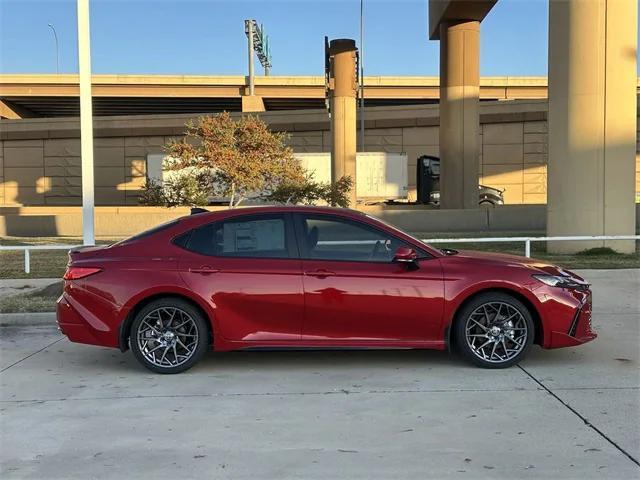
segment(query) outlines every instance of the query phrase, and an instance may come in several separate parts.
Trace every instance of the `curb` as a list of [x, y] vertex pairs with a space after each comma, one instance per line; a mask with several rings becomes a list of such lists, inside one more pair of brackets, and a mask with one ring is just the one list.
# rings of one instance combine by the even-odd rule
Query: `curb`
[[37, 313], [8, 313], [0, 314], [0, 327], [11, 326], [50, 326], [54, 327], [57, 326], [56, 319], [56, 312], [39, 312]]

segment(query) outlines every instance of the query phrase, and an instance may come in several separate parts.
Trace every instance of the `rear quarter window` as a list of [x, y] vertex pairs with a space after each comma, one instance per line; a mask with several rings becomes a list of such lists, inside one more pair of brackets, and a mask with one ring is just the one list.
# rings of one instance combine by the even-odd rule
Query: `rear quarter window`
[[171, 228], [179, 223], [181, 219], [177, 219], [159, 225], [135, 235], [116, 243], [116, 245], [120, 245], [136, 241], [145, 238], [149, 237], [163, 231], [167, 230]]

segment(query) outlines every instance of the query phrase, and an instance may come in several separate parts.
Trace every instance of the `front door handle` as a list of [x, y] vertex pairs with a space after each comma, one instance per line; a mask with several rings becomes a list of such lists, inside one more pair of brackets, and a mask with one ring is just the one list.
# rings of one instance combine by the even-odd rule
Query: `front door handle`
[[323, 269], [319, 269], [317, 270], [310, 271], [306, 271], [303, 273], [307, 276], [311, 276], [319, 278], [324, 278], [332, 276], [336, 275], [334, 274], [336, 273]]
[[198, 268], [189, 268], [188, 272], [192, 273], [205, 274], [211, 274], [219, 272], [219, 269], [214, 269], [209, 266], [204, 265]]

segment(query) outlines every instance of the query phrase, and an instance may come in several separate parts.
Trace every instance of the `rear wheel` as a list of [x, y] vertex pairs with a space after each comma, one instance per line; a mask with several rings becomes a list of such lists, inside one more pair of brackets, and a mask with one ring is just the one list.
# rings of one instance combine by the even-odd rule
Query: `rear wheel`
[[207, 349], [209, 336], [205, 320], [200, 312], [186, 301], [175, 298], [164, 298], [152, 302], [145, 306], [136, 316], [132, 324], [130, 336], [130, 346], [137, 360], [148, 369], [158, 373], [180, 373], [192, 367], [203, 356]]
[[509, 367], [517, 363], [523, 358], [533, 341], [535, 332], [531, 314], [525, 305], [517, 299], [507, 294], [499, 292], [491, 292], [478, 295], [465, 305], [457, 316], [455, 327], [456, 343], [460, 352], [468, 361], [485, 368], [504, 368]]

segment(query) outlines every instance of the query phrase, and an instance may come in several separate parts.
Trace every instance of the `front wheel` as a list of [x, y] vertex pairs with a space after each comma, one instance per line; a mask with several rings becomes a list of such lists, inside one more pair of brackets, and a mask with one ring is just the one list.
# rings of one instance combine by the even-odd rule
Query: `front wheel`
[[152, 302], [145, 306], [136, 316], [132, 324], [130, 339], [130, 345], [136, 359], [148, 369], [157, 373], [180, 373], [190, 368], [203, 356], [207, 349], [209, 336], [205, 321], [201, 313], [188, 302], [175, 298], [164, 298]]
[[455, 326], [456, 345], [463, 356], [469, 361], [481, 367], [488, 368], [506, 368], [518, 363], [524, 356], [532, 343], [534, 338], [534, 326], [531, 314], [524, 304], [510, 295], [498, 292], [492, 292], [478, 295], [464, 306], [457, 316]]

